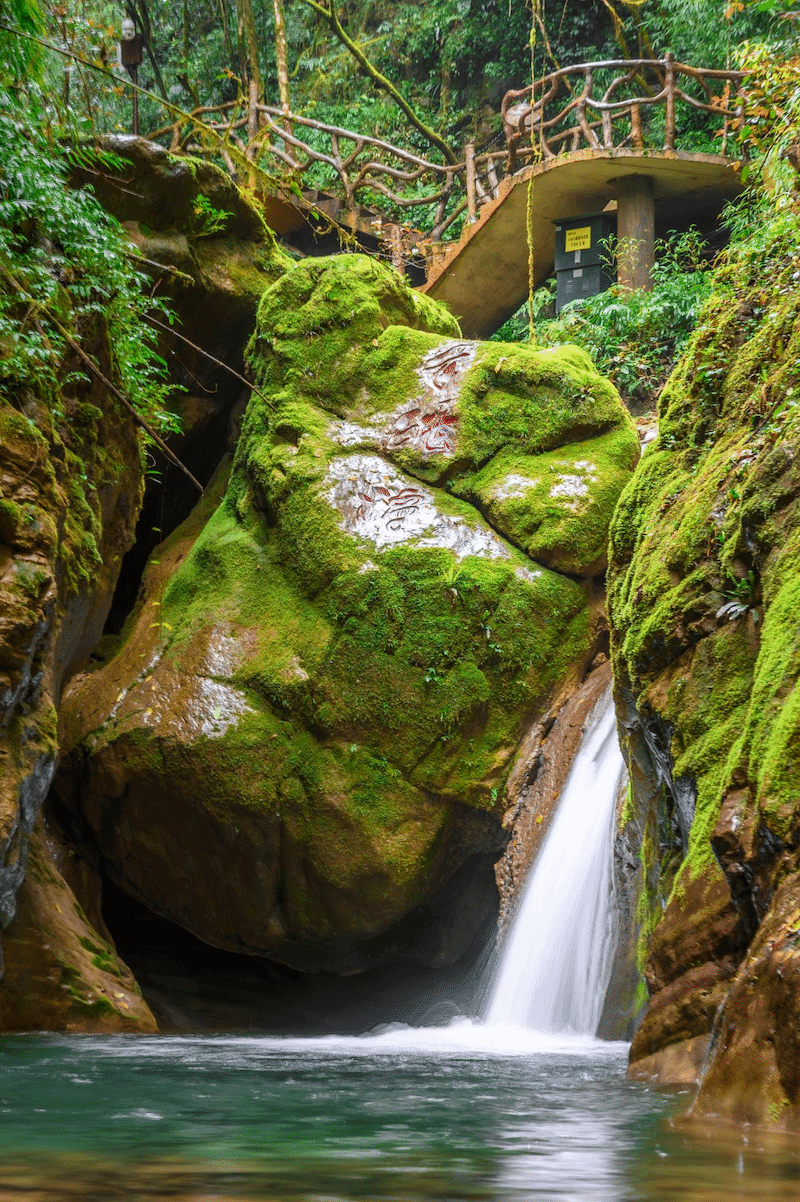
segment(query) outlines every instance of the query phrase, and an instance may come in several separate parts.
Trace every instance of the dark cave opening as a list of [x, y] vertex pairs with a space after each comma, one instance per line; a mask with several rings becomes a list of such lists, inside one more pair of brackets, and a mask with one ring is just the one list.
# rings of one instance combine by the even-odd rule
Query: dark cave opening
[[[199, 498], [198, 490], [178, 467], [167, 460], [157, 447], [151, 446], [147, 453], [150, 474], [137, 524], [134, 543], [123, 558], [118, 579], [104, 631], [106, 635], [118, 635], [136, 602], [143, 572], [155, 548], [189, 517]], [[220, 399], [220, 405], [209, 418], [180, 441], [171, 440], [178, 458], [204, 487], [209, 483], [231, 445], [232, 415], [247, 394], [247, 390], [238, 386]]]
[[495, 922], [484, 922], [465, 955], [449, 966], [432, 968], [404, 958], [360, 974], [341, 976], [331, 973], [303, 973], [259, 957], [221, 950], [206, 944], [180, 926], [155, 914], [102, 875], [102, 914], [121, 958], [130, 967], [162, 1031], [261, 1031], [288, 1035], [361, 1034], [383, 1024], [398, 1022], [413, 1025], [443, 1025], [456, 1016], [475, 1014], [487, 951], [493, 944]]

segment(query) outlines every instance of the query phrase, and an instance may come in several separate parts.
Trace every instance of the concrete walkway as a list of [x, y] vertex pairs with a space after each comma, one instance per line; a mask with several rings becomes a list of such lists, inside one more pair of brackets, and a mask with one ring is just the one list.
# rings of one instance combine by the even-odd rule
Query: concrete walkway
[[466, 228], [459, 242], [431, 267], [423, 290], [436, 300], [445, 301], [460, 320], [465, 337], [484, 338], [495, 332], [527, 299], [529, 285], [527, 225], [529, 179], [533, 179], [530, 220], [534, 258], [534, 282], [537, 286], [554, 270], [555, 220], [597, 212], [622, 199], [631, 189], [621, 182], [639, 176], [652, 180], [656, 235], [718, 218], [725, 201], [733, 199], [743, 187], [732, 160], [712, 154], [622, 148], [607, 150], [585, 149], [547, 160], [502, 181], [498, 197], [480, 209], [478, 220]]

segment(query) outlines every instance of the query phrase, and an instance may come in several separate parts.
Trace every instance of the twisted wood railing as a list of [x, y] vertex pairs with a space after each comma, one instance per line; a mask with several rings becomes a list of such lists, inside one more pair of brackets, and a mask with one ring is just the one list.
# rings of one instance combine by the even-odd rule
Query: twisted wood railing
[[[501, 105], [506, 147], [477, 151], [472, 143], [464, 148], [464, 160], [454, 165], [439, 163], [385, 141], [260, 103], [252, 87], [249, 96], [215, 106], [203, 106], [149, 136], [169, 140], [170, 150], [221, 156], [233, 175], [250, 174], [251, 185], [264, 180], [290, 197], [304, 188], [337, 192], [348, 210], [373, 203], [394, 212], [386, 221], [394, 231], [407, 222], [424, 229], [431, 240], [439, 240], [462, 218], [474, 222], [479, 206], [497, 196], [501, 180], [531, 163], [583, 148], [606, 150], [624, 147], [676, 150], [679, 110], [706, 115], [692, 119], [698, 127], [680, 131], [683, 150], [694, 139], [720, 138], [719, 152], [726, 155], [730, 133], [742, 116], [744, 72], [689, 67], [668, 56], [661, 60], [612, 60], [582, 64], [555, 71], [525, 88], [507, 93]], [[216, 135], [212, 140], [202, 138], [205, 126]]]
[[[508, 159], [507, 148], [476, 154], [472, 145], [466, 147], [464, 160], [454, 165], [439, 163], [370, 135], [361, 134], [260, 103], [251, 92], [249, 100], [242, 98], [215, 106], [205, 106], [149, 135], [154, 140], [170, 138], [170, 150], [222, 157], [233, 176], [248, 173], [242, 158], [254, 168], [250, 183], [258, 183], [257, 167], [275, 187], [290, 196], [300, 187], [338, 192], [347, 209], [388, 201], [400, 222], [407, 212], [423, 225], [414, 209], [433, 210], [426, 224], [429, 238], [439, 239], [464, 214], [474, 221], [478, 206], [495, 197]], [[220, 136], [206, 143], [203, 138], [201, 124]]]
[[[508, 170], [512, 173], [531, 159], [550, 159], [561, 153], [582, 149], [607, 150], [629, 146], [638, 149], [657, 146], [666, 151], [676, 150], [678, 111], [688, 118], [690, 110], [711, 115], [722, 124], [712, 132], [721, 139], [718, 151], [725, 156], [732, 129], [741, 118], [744, 99], [742, 89], [745, 72], [697, 68], [676, 62], [669, 53], [661, 60], [608, 60], [581, 64], [555, 71], [523, 89], [507, 92], [501, 107], [509, 154]], [[702, 131], [708, 136], [708, 125]]]

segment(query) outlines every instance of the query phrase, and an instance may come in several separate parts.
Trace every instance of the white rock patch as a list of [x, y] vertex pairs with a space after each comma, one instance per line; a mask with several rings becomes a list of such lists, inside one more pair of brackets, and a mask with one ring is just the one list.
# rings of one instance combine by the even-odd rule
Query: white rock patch
[[564, 499], [565, 507], [579, 513], [585, 506], [584, 502], [590, 491], [590, 486], [597, 478], [596, 466], [590, 461], [580, 460], [572, 464], [564, 463], [563, 466], [571, 470], [559, 474], [550, 491], [550, 497], [556, 499]]
[[182, 693], [180, 708], [180, 720], [176, 719], [173, 697], [167, 698], [167, 707], [163, 712], [155, 696], [139, 717], [139, 721], [146, 726], [169, 729], [188, 742], [198, 737], [219, 738], [230, 728], [236, 725], [242, 715], [252, 710], [243, 694], [230, 686], [202, 676], [196, 676], [186, 680]]
[[475, 555], [491, 558], [510, 558], [509, 550], [497, 535], [485, 527], [472, 527], [462, 518], [445, 514], [438, 510], [433, 493], [418, 483], [403, 475], [389, 463], [376, 455], [353, 455], [332, 460], [329, 466], [324, 497], [342, 515], [342, 527], [352, 534], [370, 541], [379, 550], [403, 544], [411, 544], [418, 547], [439, 547], [449, 549], [459, 558]]
[[379, 414], [362, 424], [348, 421], [333, 422], [329, 429], [330, 437], [341, 447], [369, 446], [388, 454], [403, 449], [412, 449], [426, 459], [435, 456], [451, 458], [454, 453], [458, 419], [455, 409], [463, 377], [475, 361], [477, 343], [449, 341], [427, 353], [416, 370], [420, 388], [415, 397], [387, 414]]
[[247, 649], [240, 640], [227, 633], [222, 629], [216, 626], [210, 634], [205, 655], [205, 669], [210, 676], [224, 677], [232, 675], [235, 670], [246, 657]]
[[496, 500], [504, 500], [523, 497], [531, 489], [540, 483], [540, 478], [531, 478], [515, 473], [511, 473], [496, 485], [492, 492]]

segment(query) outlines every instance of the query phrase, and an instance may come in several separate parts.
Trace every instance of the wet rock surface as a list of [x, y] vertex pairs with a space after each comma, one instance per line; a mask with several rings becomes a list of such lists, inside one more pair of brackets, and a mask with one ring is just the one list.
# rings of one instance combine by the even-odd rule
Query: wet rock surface
[[28, 1031], [32, 1028], [57, 1031], [120, 1033], [156, 1032], [156, 1023], [129, 968], [119, 959], [112, 944], [92, 924], [58, 869], [47, 830], [40, 820], [32, 837], [25, 879], [19, 892], [16, 915], [4, 933], [6, 970], [0, 994], [0, 1032]]
[[[736, 279], [727, 300], [717, 302], [661, 397], [659, 437], [649, 447], [612, 521], [609, 603], [617, 703], [633, 780], [633, 806], [628, 817], [645, 861], [640, 911], [647, 916], [641, 948], [650, 992], [649, 1008], [632, 1046], [632, 1071], [664, 1081], [701, 1081], [696, 1113], [792, 1129], [797, 1123], [796, 1099], [791, 1087], [794, 1049], [775, 1034], [777, 1015], [795, 1013], [790, 904], [798, 895], [798, 798], [800, 794], [800, 472], [800, 424], [792, 395], [798, 340], [796, 288], [774, 291], [763, 317], [741, 338], [754, 280]], [[768, 417], [756, 377], [768, 380], [774, 407]], [[777, 322], [790, 334], [777, 342], [770, 331]]]
[[[141, 516], [144, 481], [141, 433], [128, 411], [94, 377], [86, 378], [83, 363], [68, 349], [48, 386], [38, 390], [7, 383], [0, 409], [0, 754], [0, 928], [10, 925], [6, 984], [0, 987], [0, 1012], [23, 1014], [23, 1001], [11, 1001], [14, 990], [27, 989], [27, 1023], [33, 1027], [66, 1022], [64, 1007], [49, 1005], [50, 968], [21, 977], [38, 937], [44, 965], [44, 946], [50, 939], [44, 895], [25, 885], [30, 837], [49, 789], [58, 758], [57, 715], [64, 682], [85, 664], [101, 637], [110, 609], [129, 606], [138, 588], [143, 548], [162, 538], [149, 527], [162, 529], [194, 503], [197, 493], [175, 468], [165, 476], [163, 492], [151, 487]], [[108, 208], [124, 222], [144, 272], [152, 275], [154, 291], [171, 299], [183, 321], [183, 333], [234, 365], [254, 324], [257, 300], [286, 263], [256, 211], [216, 168], [181, 161], [141, 139], [109, 139], [106, 148], [126, 157], [121, 169], [90, 175]], [[173, 442], [200, 477], [209, 478], [225, 450], [230, 414], [243, 385], [231, 389], [228, 373], [170, 333], [161, 348], [171, 364], [173, 381], [189, 389], [180, 402], [187, 434]], [[99, 315], [90, 323], [84, 315], [76, 335], [107, 378], [117, 379], [109, 350], [109, 333]], [[74, 1030], [82, 1012], [86, 1029], [110, 1029], [99, 1010], [74, 1006], [68, 1020]], [[121, 589], [118, 580], [123, 563], [128, 564]], [[222, 215], [209, 224], [209, 207]]]
[[[97, 382], [79, 379], [58, 395], [37, 397], [29, 391], [18, 399], [19, 407], [6, 398], [0, 402], [0, 726], [0, 926], [5, 928], [16, 914], [17, 893], [25, 877], [29, 839], [51, 783], [57, 759], [56, 714], [64, 679], [87, 655], [102, 632], [122, 556], [132, 541], [142, 482], [138, 441], [133, 420]], [[100, 324], [87, 339], [103, 360], [105, 328]], [[64, 379], [78, 365], [68, 359], [63, 364]]]

